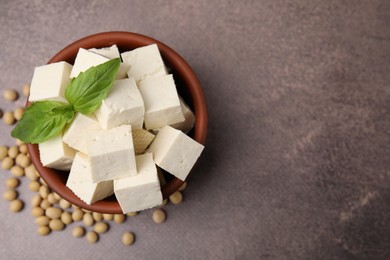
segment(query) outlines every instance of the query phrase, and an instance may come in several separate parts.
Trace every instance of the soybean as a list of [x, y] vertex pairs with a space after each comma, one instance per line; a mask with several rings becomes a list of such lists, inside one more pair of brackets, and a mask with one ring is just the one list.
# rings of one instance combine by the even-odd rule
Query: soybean
[[83, 217], [83, 221], [86, 226], [92, 226], [94, 224], [94, 220], [91, 213], [87, 212], [88, 213], [85, 213]]
[[41, 185], [40, 184], [38, 181], [31, 181], [28, 186], [30, 190], [34, 192], [38, 192]]
[[14, 167], [14, 160], [12, 159], [13, 158], [7, 157], [3, 159], [2, 162], [2, 168], [5, 170], [9, 170], [13, 165]]
[[47, 199], [43, 199], [40, 204], [40, 207], [46, 210], [48, 208], [52, 206], [52, 205]]
[[59, 219], [61, 217], [62, 211], [60, 208], [50, 207], [46, 209], [45, 214], [47, 216], [52, 219]]
[[33, 207], [31, 212], [32, 216], [36, 217], [43, 216], [45, 212], [45, 210], [39, 207]]
[[26, 167], [25, 168], [25, 174], [27, 178], [33, 181], [34, 181], [38, 180], [38, 176], [39, 177], [37, 172], [33, 164], [30, 165]]
[[30, 165], [31, 164], [31, 160], [30, 159], [27, 155], [21, 153], [17, 155], [16, 159], [15, 159], [17, 164], [22, 167], [26, 167]]
[[21, 167], [17, 165], [16, 165], [12, 167], [11, 167], [10, 171], [12, 175], [16, 177], [20, 177], [24, 176], [24, 169]]
[[98, 212], [93, 212], [92, 215], [95, 221], [99, 221], [103, 220], [103, 214]]
[[174, 204], [180, 204], [182, 202], [183, 198], [183, 196], [181, 192], [179, 191], [177, 191], [170, 196], [169, 197], [170, 202], [172, 202]]
[[49, 226], [51, 229], [56, 231], [63, 230], [65, 227], [64, 223], [59, 219], [52, 219], [51, 221], [50, 219]]
[[63, 212], [61, 216], [61, 220], [64, 224], [68, 224], [72, 223], [72, 217], [71, 213], [67, 212]]
[[160, 224], [164, 222], [166, 218], [166, 216], [165, 211], [164, 211], [161, 209], [157, 209], [153, 211], [152, 218], [155, 223]]
[[10, 148], [9, 146], [8, 152], [8, 156], [11, 158], [15, 159], [19, 153], [19, 149], [18, 146], [11, 146]]
[[18, 196], [18, 195], [17, 191], [16, 191], [12, 189], [8, 190], [6, 190], [3, 194], [3, 198], [8, 201], [10, 201], [15, 200]]
[[0, 160], [2, 160], [7, 157], [8, 153], [8, 147], [4, 146], [0, 146]]
[[72, 217], [73, 221], [79, 221], [83, 219], [84, 213], [81, 209], [75, 209], [72, 214]]
[[118, 224], [119, 224], [123, 223], [126, 219], [126, 215], [122, 214], [115, 214], [114, 217], [114, 221]]
[[29, 96], [30, 92], [30, 86], [31, 85], [27, 84], [23, 86], [23, 93], [26, 97]]
[[102, 234], [107, 232], [109, 228], [109, 225], [105, 222], [97, 222], [94, 227], [94, 231], [99, 234]]
[[67, 201], [64, 199], [60, 199], [59, 204], [59, 205], [62, 209], [66, 209], [71, 207], [71, 204]]
[[72, 236], [76, 238], [79, 238], [85, 235], [85, 230], [84, 228], [80, 226], [77, 226], [73, 228], [72, 232]]
[[40, 204], [42, 201], [42, 199], [39, 194], [37, 194], [33, 196], [31, 200], [31, 203], [33, 207], [37, 207], [41, 205]]
[[135, 235], [131, 232], [125, 232], [124, 234], [123, 232], [122, 239], [122, 243], [127, 246], [129, 246], [133, 244], [135, 240]]
[[179, 189], [179, 191], [184, 191], [187, 187], [187, 182], [184, 182]]
[[10, 179], [9, 177], [6, 181], [6, 186], [9, 188], [15, 188], [19, 186], [20, 184], [20, 183], [19, 179], [12, 177]]
[[40, 196], [44, 199], [47, 199], [48, 195], [49, 195], [50, 191], [48, 187], [41, 185], [43, 186], [40, 186], [38, 191]]
[[5, 112], [3, 116], [3, 120], [6, 124], [10, 125], [14, 124], [15, 120], [13, 113], [9, 111]]
[[38, 234], [44, 236], [48, 235], [49, 233], [50, 235], [51, 229], [49, 227], [45, 226], [40, 226], [38, 229]]
[[114, 216], [113, 214], [103, 214], [103, 219], [106, 220], [113, 220]]
[[14, 117], [16, 120], [20, 120], [23, 115], [24, 111], [24, 108], [20, 107], [19, 107], [15, 109], [14, 112]]
[[14, 101], [18, 98], [18, 94], [15, 90], [9, 89], [8, 89], [4, 91], [3, 96], [7, 101]]
[[45, 216], [38, 216], [40, 217], [36, 217], [35, 222], [38, 226], [45, 226], [49, 225], [50, 219], [49, 217]]
[[23, 209], [24, 205], [23, 201], [19, 200], [20, 199], [15, 199], [17, 200], [14, 200], [10, 202], [10, 206], [9, 207], [12, 212], [19, 212]]
[[133, 217], [138, 215], [138, 212], [131, 212], [127, 213], [127, 216]]
[[88, 242], [91, 243], [96, 243], [99, 239], [99, 237], [97, 233], [93, 231], [88, 231], [86, 237]]

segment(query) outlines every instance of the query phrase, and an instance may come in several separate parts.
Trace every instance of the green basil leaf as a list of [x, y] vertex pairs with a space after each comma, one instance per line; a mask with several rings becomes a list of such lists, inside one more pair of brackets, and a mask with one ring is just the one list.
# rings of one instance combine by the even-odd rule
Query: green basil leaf
[[53, 101], [42, 101], [40, 102], [32, 103], [26, 110], [21, 118], [11, 133], [11, 137], [17, 138], [26, 143], [41, 143], [51, 138], [60, 134], [65, 125], [71, 123], [74, 117], [75, 113], [71, 105], [64, 103]]
[[116, 58], [108, 61], [95, 67], [90, 68], [84, 72], [82, 72], [70, 82], [65, 91], [65, 96], [68, 102], [73, 106], [76, 111], [87, 115], [95, 111], [101, 104], [102, 100], [106, 97], [112, 86], [120, 65], [120, 59]]

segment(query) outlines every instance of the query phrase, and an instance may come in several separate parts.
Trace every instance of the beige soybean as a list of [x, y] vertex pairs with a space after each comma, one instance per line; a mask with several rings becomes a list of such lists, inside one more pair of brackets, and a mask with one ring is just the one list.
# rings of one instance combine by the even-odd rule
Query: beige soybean
[[9, 209], [13, 212], [19, 212], [23, 209], [24, 205], [23, 201], [22, 201], [18, 199], [11, 201], [9, 207]]
[[39, 178], [39, 181], [42, 185], [47, 186], [47, 184], [44, 180], [43, 178]]
[[27, 146], [26, 144], [23, 144], [19, 146], [19, 152], [24, 153], [22, 154], [27, 154], [28, 151]]
[[88, 233], [87, 231], [86, 237], [88, 242], [90, 243], [94, 243], [98, 242], [99, 238], [98, 234], [97, 233], [93, 231], [89, 231]]
[[160, 224], [164, 222], [166, 218], [166, 215], [164, 210], [160, 209], [155, 209], [157, 210], [154, 210], [152, 214], [152, 218], [155, 223]]
[[169, 197], [170, 202], [174, 204], [180, 204], [183, 200], [183, 196], [181, 192], [179, 191], [177, 191], [170, 196]]
[[15, 188], [19, 186], [20, 184], [20, 183], [19, 179], [14, 177], [9, 177], [11, 178], [7, 178], [6, 182], [6, 186], [9, 188]]
[[184, 191], [187, 187], [187, 182], [184, 182], [179, 189], [179, 191]]
[[54, 192], [53, 191], [54, 197], [55, 199], [59, 201], [61, 198], [61, 196]]
[[13, 158], [7, 157], [3, 159], [2, 162], [2, 168], [5, 170], [9, 170], [13, 165], [14, 167], [14, 160], [12, 159]]
[[3, 118], [4, 123], [9, 124], [7, 125], [11, 125], [14, 124], [15, 120], [13, 113], [9, 111], [8, 111], [4, 113]]
[[109, 228], [109, 225], [105, 222], [97, 222], [94, 226], [94, 231], [98, 233], [98, 234], [102, 234], [107, 232]]
[[39, 207], [33, 207], [31, 211], [32, 216], [36, 217], [43, 216], [45, 214], [45, 210]]
[[122, 214], [115, 214], [114, 217], [114, 222], [118, 223], [116, 224], [120, 224], [124, 222], [125, 222], [126, 218], [126, 215]]
[[71, 213], [69, 212], [63, 212], [61, 216], [61, 220], [64, 224], [68, 225], [66, 224], [69, 224], [73, 222]]
[[72, 236], [76, 238], [79, 238], [85, 235], [85, 230], [84, 228], [80, 226], [77, 226], [73, 228], [72, 231]]
[[39, 177], [37, 172], [33, 164], [29, 165], [29, 166], [24, 168], [26, 177], [30, 180], [34, 181], [38, 180], [38, 176]]
[[42, 236], [46, 236], [46, 235], [50, 234], [51, 230], [49, 227], [45, 226], [40, 226], [38, 229], [38, 234]]
[[138, 212], [131, 212], [127, 213], [127, 216], [133, 217], [138, 215]]
[[35, 223], [39, 226], [45, 226], [49, 225], [50, 219], [49, 217], [45, 216], [39, 216], [35, 218]]
[[6, 190], [3, 194], [3, 199], [8, 200], [6, 201], [11, 201], [16, 199], [18, 196], [18, 192], [16, 190], [10, 189], [8, 190]]
[[16, 165], [12, 167], [11, 167], [10, 171], [12, 175], [16, 177], [20, 177], [24, 176], [24, 169], [21, 167], [17, 165]]
[[14, 112], [14, 117], [16, 120], [20, 120], [23, 115], [24, 111], [24, 108], [20, 107], [19, 107], [15, 109]]
[[18, 139], [15, 139], [15, 141], [18, 146], [24, 144], [24, 142]]
[[65, 224], [59, 219], [51, 219], [49, 223], [49, 227], [53, 230], [57, 231], [62, 230], [65, 228]]
[[19, 153], [19, 149], [18, 146], [11, 146], [10, 148], [9, 146], [8, 152], [8, 156], [11, 158], [15, 159]]
[[40, 207], [46, 210], [47, 209], [53, 205], [46, 199], [42, 199], [41, 204], [40, 202]]
[[59, 201], [55, 198], [54, 193], [49, 193], [47, 197], [47, 200], [52, 204], [57, 204]]
[[38, 192], [41, 185], [38, 181], [31, 181], [28, 186], [30, 190], [34, 192]]
[[45, 210], [45, 215], [52, 219], [58, 219], [60, 218], [63, 211], [60, 208], [50, 207]]
[[42, 201], [42, 199], [39, 194], [37, 194], [33, 196], [31, 200], [31, 203], [32, 207], [36, 207], [40, 206], [40, 204]]
[[38, 191], [40, 196], [44, 199], [47, 199], [49, 194], [50, 194], [50, 191], [48, 187], [41, 185], [43, 186], [40, 186]]
[[94, 220], [91, 213], [87, 212], [88, 213], [85, 213], [83, 217], [83, 221], [86, 226], [92, 226], [94, 224]]
[[131, 232], [125, 232], [124, 234], [123, 232], [122, 238], [122, 240], [121, 238], [123, 244], [127, 246], [132, 245], [134, 243], [135, 239], [135, 235]]
[[168, 204], [168, 199], [164, 199], [161, 204], [160, 207], [162, 207]]
[[63, 209], [67, 209], [71, 207], [71, 203], [70, 203], [64, 199], [60, 199], [59, 204], [59, 206]]
[[98, 212], [93, 212], [92, 215], [94, 220], [97, 221], [102, 221], [103, 219], [103, 214]]
[[2, 160], [7, 157], [8, 153], [8, 147], [4, 146], [0, 146], [0, 160]]
[[23, 93], [26, 97], [29, 96], [30, 92], [30, 86], [31, 85], [27, 84], [25, 85], [24, 85], [22, 89]]
[[83, 219], [84, 213], [81, 209], [75, 209], [72, 214], [72, 217], [73, 221], [79, 221]]
[[18, 98], [18, 94], [15, 90], [9, 89], [8, 89], [4, 91], [3, 96], [7, 101], [14, 101]]
[[17, 155], [16, 160], [15, 158], [16, 164], [17, 164], [22, 167], [26, 167], [30, 165], [31, 163], [31, 161], [29, 157], [25, 154], [20, 153], [20, 154]]
[[103, 219], [106, 220], [113, 220], [114, 216], [113, 214], [103, 214]]

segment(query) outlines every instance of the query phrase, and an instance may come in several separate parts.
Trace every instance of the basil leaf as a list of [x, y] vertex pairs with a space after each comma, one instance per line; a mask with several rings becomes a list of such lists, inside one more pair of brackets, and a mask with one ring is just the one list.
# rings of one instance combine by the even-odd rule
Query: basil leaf
[[34, 103], [27, 107], [22, 117], [11, 133], [11, 137], [17, 138], [26, 143], [40, 143], [60, 134], [65, 125], [72, 122], [75, 112], [71, 106], [65, 103], [53, 101], [43, 101]]
[[101, 104], [102, 100], [106, 97], [112, 86], [115, 79], [115, 77], [120, 65], [120, 59], [116, 58], [108, 61], [95, 67], [90, 68], [84, 72], [82, 72], [70, 82], [65, 91], [65, 96], [67, 100], [74, 108], [78, 112], [85, 114], [89, 114], [95, 111]]

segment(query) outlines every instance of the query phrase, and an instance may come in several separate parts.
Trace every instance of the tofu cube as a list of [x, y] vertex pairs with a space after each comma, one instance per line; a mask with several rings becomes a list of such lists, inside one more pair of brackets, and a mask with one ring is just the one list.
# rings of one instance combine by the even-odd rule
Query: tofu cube
[[91, 166], [92, 176], [93, 183], [104, 181], [133, 176], [137, 174], [133, 142], [131, 125], [122, 125], [108, 130], [99, 132], [93, 139], [88, 141], [87, 146], [87, 153], [89, 157], [89, 161]]
[[[85, 72], [85, 71], [94, 66], [96, 66], [106, 62], [110, 60], [110, 58], [105, 57], [94, 52], [81, 48], [80, 48], [76, 57], [73, 68], [70, 74], [70, 77], [73, 78], [77, 77], [81, 72]], [[122, 79], [127, 77], [127, 72], [129, 69], [131, 67], [127, 64], [121, 63], [116, 76], [116, 79]]]
[[124, 214], [125, 213], [138, 211], [154, 207], [154, 206], [161, 205], [162, 201], [162, 195], [159, 181], [156, 167], [151, 154], [147, 154], [136, 156], [137, 170], [138, 174], [135, 176], [114, 180], [114, 192]]
[[64, 142], [74, 149], [82, 152], [87, 154], [87, 142], [93, 139], [98, 132], [102, 130], [99, 123], [94, 115], [87, 116], [80, 113], [78, 113], [73, 121], [69, 127], [65, 131], [63, 137], [63, 142]]
[[70, 77], [73, 78], [77, 77], [81, 72], [84, 72], [90, 68], [97, 65], [107, 62], [109, 59], [93, 52], [82, 48], [80, 48], [77, 55], [71, 72]]
[[113, 86], [108, 95], [102, 102], [101, 106], [94, 112], [102, 128], [106, 130], [123, 124], [131, 124], [133, 129], [137, 129], [142, 128], [144, 115], [145, 111], [143, 99], [134, 80], [132, 79], [124, 79], [115, 81]]
[[153, 153], [153, 158], [156, 164], [160, 167], [181, 180], [184, 181], [200, 155], [204, 148], [204, 146], [198, 143], [180, 131], [175, 129], [170, 126], [164, 126], [158, 133], [147, 151]]
[[103, 199], [110, 196], [114, 193], [113, 188], [113, 181], [106, 181], [95, 183], [92, 180], [92, 173], [90, 165], [88, 160], [88, 156], [79, 152], [78, 152], [75, 157], [68, 179], [66, 185], [74, 194], [87, 204], [90, 205], [95, 202]]
[[134, 146], [136, 156], [144, 153], [150, 144], [153, 140], [155, 136], [155, 135], [146, 130], [142, 129], [133, 129], [132, 133]]
[[67, 102], [65, 98], [65, 88], [70, 82], [69, 76], [73, 66], [66, 62], [58, 62], [49, 64], [35, 68], [31, 84], [30, 91], [29, 101], [32, 102], [47, 100], [50, 100], [62, 102]]
[[123, 62], [129, 64], [130, 66], [128, 73], [129, 78], [134, 78], [137, 83], [142, 80], [148, 77], [162, 76], [167, 74], [167, 71], [160, 53], [156, 44], [152, 44], [147, 46], [141, 47], [121, 54]]
[[140, 82], [139, 89], [143, 98], [145, 107], [145, 125], [146, 129], [158, 129], [164, 126], [184, 121], [184, 118], [174, 80], [172, 75], [167, 75], [159, 77], [148, 78]]
[[88, 51], [90, 51], [94, 53], [98, 54], [109, 59], [120, 58], [120, 53], [118, 48], [115, 44], [109, 47], [99, 48], [100, 49], [94, 48], [88, 49]]
[[182, 112], [185, 119], [184, 120], [184, 121], [170, 125], [174, 128], [180, 130], [185, 133], [188, 133], [194, 126], [195, 121], [195, 117], [194, 113], [193, 113], [185, 102], [180, 98], [180, 103]]
[[38, 147], [39, 147], [40, 159], [43, 166], [60, 170], [70, 170], [72, 164], [76, 153], [76, 151], [71, 148], [63, 142], [61, 134], [59, 135], [39, 144]]

